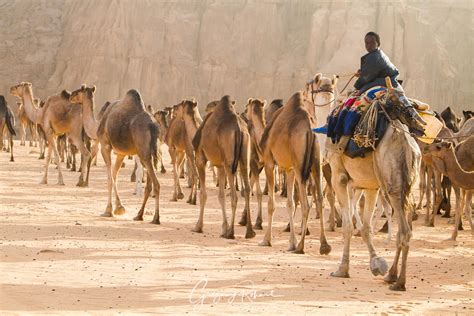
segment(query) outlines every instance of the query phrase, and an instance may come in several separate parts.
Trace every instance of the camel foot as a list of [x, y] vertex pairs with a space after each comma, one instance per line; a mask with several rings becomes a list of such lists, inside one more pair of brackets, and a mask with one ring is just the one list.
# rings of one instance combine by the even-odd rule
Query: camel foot
[[386, 260], [380, 257], [373, 257], [370, 261], [370, 267], [371, 271], [374, 276], [380, 275], [384, 275], [386, 274], [388, 270], [388, 266]]
[[78, 187], [87, 187], [87, 184], [84, 180], [80, 179], [76, 185]]
[[390, 290], [395, 291], [406, 291], [405, 285], [396, 283], [390, 286], [389, 287]]
[[248, 228], [245, 236], [246, 239], [254, 238], [256, 235], [255, 231], [252, 230], [252, 228], [249, 229]]
[[20, 143], [20, 146], [25, 146], [25, 144], [24, 143]]
[[262, 241], [257, 245], [261, 246], [270, 247], [272, 246], [270, 241], [264, 240]]
[[237, 223], [241, 226], [246, 226], [247, 224], [247, 218], [245, 212], [242, 215], [242, 216], [239, 222]]
[[258, 221], [254, 224], [253, 228], [257, 230], [263, 230], [262, 223], [262, 221], [260, 221], [256, 220]]
[[124, 207], [122, 206], [117, 206], [114, 211], [114, 215], [122, 215], [126, 213], [126, 211]]
[[343, 227], [342, 226], [342, 219], [338, 219], [336, 223], [336, 226], [339, 228]]
[[292, 253], [297, 254], [305, 254], [304, 250], [302, 249], [294, 249], [296, 250], [292, 251]]
[[289, 222], [283, 231], [284, 232], [290, 232], [290, 225]]
[[103, 217], [113, 217], [112, 213], [110, 211], [106, 211], [99, 216]]
[[134, 172], [131, 176], [130, 181], [132, 182], [136, 182], [136, 175]]
[[203, 233], [203, 231], [202, 227], [196, 226], [190, 231], [197, 233]]
[[398, 278], [396, 274], [388, 274], [388, 275], [384, 277], [384, 281], [387, 283], [394, 283], [396, 282]]
[[434, 223], [430, 222], [426, 223], [425, 221], [424, 226], [427, 227], [434, 227]]
[[166, 173], [166, 170], [163, 166], [160, 171], [163, 175], [164, 174]]
[[327, 231], [335, 232], [335, 224], [330, 224], [328, 228], [327, 227]]
[[39, 184], [47, 184], [47, 179], [45, 178], [43, 178]]
[[181, 191], [179, 194], [178, 192], [177, 199], [180, 200], [184, 198], [184, 195]]
[[160, 225], [160, 220], [158, 219], [154, 219], [151, 221], [151, 225], [152, 224]]
[[11, 157], [10, 162], [14, 162], [14, 158], [12, 158]]
[[138, 215], [134, 217], [133, 220], [136, 221], [143, 221], [143, 216], [140, 216]]
[[235, 239], [235, 237], [234, 232], [233, 232], [229, 230], [228, 232], [221, 234], [220, 238], [221, 237], [227, 239]]
[[56, 184], [63, 186], [66, 184], [64, 183], [63, 179], [61, 179], [57, 181], [59, 182]]
[[334, 272], [331, 272], [330, 276], [334, 277], [343, 278], [350, 278], [349, 272], [345, 271], [338, 270]]
[[327, 244], [321, 244], [320, 247], [320, 254], [323, 255], [328, 255], [331, 251], [332, 249], [330, 245], [326, 243]]
[[357, 237], [361, 237], [361, 233], [360, 230], [356, 229], [355, 228], [353, 235], [353, 236]]

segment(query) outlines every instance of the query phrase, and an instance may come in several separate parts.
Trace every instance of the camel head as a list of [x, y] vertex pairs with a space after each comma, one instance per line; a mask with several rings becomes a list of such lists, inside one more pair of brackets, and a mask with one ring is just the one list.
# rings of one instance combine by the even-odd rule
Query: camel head
[[464, 121], [466, 121], [473, 117], [474, 117], [474, 111], [467, 110], [463, 110]]
[[448, 151], [453, 151], [453, 144], [450, 142], [443, 141], [439, 142], [435, 142], [429, 145], [426, 145], [423, 149], [423, 153], [425, 154], [429, 154], [433, 157], [436, 157], [441, 159], [446, 156], [446, 153], [450, 152]]
[[200, 117], [198, 109], [198, 103], [194, 98], [191, 100], [183, 100], [182, 104], [183, 110], [183, 114], [188, 115], [194, 118], [199, 117]]
[[164, 110], [157, 110], [153, 115], [155, 119], [160, 125], [165, 127], [166, 129], [168, 126], [168, 119], [167, 121], [168, 112]]
[[95, 85], [90, 88], [83, 84], [80, 88], [72, 92], [69, 98], [70, 102], [72, 103], [76, 103], [83, 104], [83, 103], [86, 98], [90, 100], [92, 100], [96, 90], [96, 86]]
[[460, 127], [461, 118], [459, 118], [453, 110], [449, 106], [444, 110], [440, 114], [443, 119], [447, 127], [454, 132], [458, 132]]
[[153, 115], [154, 111], [153, 107], [151, 107], [153, 106], [149, 104], [147, 105], [146, 106], [146, 111], [151, 114]]
[[28, 82], [22, 82], [10, 88], [10, 94], [19, 98], [21, 98], [24, 94], [28, 92], [31, 94], [32, 92], [32, 84]]
[[315, 106], [319, 106], [330, 105], [333, 103], [337, 84], [338, 80], [338, 76], [334, 75], [332, 78], [324, 77], [321, 73], [317, 73], [313, 79], [306, 83], [306, 89], [303, 94], [308, 98], [312, 99]]
[[234, 99], [232, 99], [232, 97], [228, 95], [224, 95], [220, 100], [216, 108], [217, 110], [217, 108], [230, 110], [232, 112], [236, 113], [235, 106], [236, 103]]
[[409, 127], [409, 129], [423, 135], [424, 131], [423, 126], [427, 124], [421, 117], [418, 113], [405, 95], [403, 90], [399, 88], [395, 88], [392, 86], [390, 78], [386, 76], [386, 85], [388, 91], [386, 101], [389, 111], [393, 115], [395, 119], [399, 119], [403, 123]]
[[219, 102], [220, 101], [216, 100], [214, 101], [210, 101], [212, 102], [208, 103], [205, 109], [206, 115], [209, 115], [207, 114], [212, 113]]
[[246, 113], [247, 117], [251, 120], [255, 117], [263, 123], [263, 126], [265, 126], [265, 122], [264, 115], [265, 112], [264, 109], [267, 103], [267, 101], [258, 99], [249, 98], [247, 102], [246, 109]]

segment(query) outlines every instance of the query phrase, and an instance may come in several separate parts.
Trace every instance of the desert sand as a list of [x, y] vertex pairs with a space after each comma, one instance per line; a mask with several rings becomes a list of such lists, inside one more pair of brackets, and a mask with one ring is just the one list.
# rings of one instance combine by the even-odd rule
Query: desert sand
[[[415, 222], [408, 263], [407, 292], [391, 292], [380, 276], [375, 277], [370, 274], [367, 249], [360, 237], [354, 237], [352, 243], [350, 279], [337, 279], [328, 275], [337, 268], [342, 252], [342, 233], [340, 228], [327, 234], [333, 250], [329, 256], [319, 256], [318, 225], [313, 208], [309, 223], [311, 234], [307, 240], [305, 255], [287, 253], [288, 233], [282, 232], [287, 219], [284, 200], [278, 196], [273, 247], [258, 247], [258, 243], [263, 237], [263, 231], [257, 231], [257, 237], [249, 240], [243, 239], [244, 227], [236, 227], [236, 240], [219, 239], [221, 216], [216, 187], [210, 188], [205, 218], [204, 235], [190, 232], [198, 216], [198, 207], [181, 202], [168, 202], [172, 195], [172, 180], [169, 156], [164, 145], [166, 174], [158, 174], [161, 185], [161, 226], [149, 224], [153, 215], [147, 214], [143, 223], [131, 220], [138, 210], [140, 201], [132, 194], [133, 186], [129, 179], [134, 162], [128, 159], [119, 176], [119, 187], [127, 212], [124, 216], [113, 218], [100, 218], [106, 204], [106, 184], [105, 167], [102, 160], [92, 169], [90, 188], [75, 188], [78, 172], [64, 172], [66, 186], [56, 186], [57, 172], [52, 164], [48, 185], [39, 185], [44, 163], [38, 160], [33, 148], [21, 147], [15, 142], [16, 162], [8, 162], [8, 154], [0, 152], [0, 314], [49, 314], [54, 313], [83, 314], [150, 313], [175, 315], [204, 313], [218, 315], [225, 313], [248, 314], [406, 314], [474, 314], [474, 242], [469, 228], [460, 232], [457, 242], [448, 241], [452, 227], [445, 218], [436, 218], [436, 228], [424, 227], [422, 217]], [[391, 264], [395, 247], [395, 238], [387, 244], [385, 234], [378, 233], [375, 237], [376, 250]], [[252, 198], [252, 211], [255, 217], [256, 199]], [[149, 201], [147, 211], [153, 211], [153, 201]], [[240, 199], [238, 209], [240, 214], [243, 203]], [[264, 206], [264, 224], [267, 217]]]

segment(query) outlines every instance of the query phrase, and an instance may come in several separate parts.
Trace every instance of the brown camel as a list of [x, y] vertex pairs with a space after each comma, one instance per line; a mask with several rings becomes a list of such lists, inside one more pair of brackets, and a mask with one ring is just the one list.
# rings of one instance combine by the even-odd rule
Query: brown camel
[[192, 144], [192, 140], [199, 126], [199, 124], [196, 118], [197, 106], [197, 102], [195, 101], [184, 100], [174, 110], [175, 116], [171, 121], [165, 138], [168, 146], [172, 164], [173, 165], [174, 187], [174, 192], [171, 201], [176, 201], [184, 197], [179, 180], [179, 175], [180, 167], [183, 162], [184, 157], [186, 156], [191, 168], [189, 176], [191, 179], [191, 190], [187, 202], [191, 204], [196, 204], [197, 178], [197, 172], [195, 164], [194, 152]]
[[[390, 80], [387, 76], [388, 92], [385, 99], [378, 101], [386, 108], [395, 110], [400, 109], [399, 113], [393, 113], [391, 124], [375, 150], [362, 158], [350, 158], [341, 153], [328, 151], [328, 160], [331, 166], [332, 176], [331, 181], [341, 208], [343, 220], [344, 250], [341, 263], [337, 271], [333, 272], [331, 276], [349, 278], [350, 244], [353, 227], [353, 210], [356, 205], [352, 205], [348, 189], [348, 184], [357, 190], [363, 190], [365, 194], [365, 202], [361, 235], [368, 247], [370, 255], [370, 269], [374, 275], [385, 275], [388, 268], [386, 261], [382, 258], [377, 256], [372, 240], [371, 231], [371, 220], [379, 190], [387, 197], [399, 220], [397, 246], [394, 262], [385, 280], [390, 283], [395, 282], [389, 289], [394, 290], [405, 291], [406, 269], [411, 233], [411, 208], [409, 207], [411, 190], [417, 179], [421, 155], [420, 150], [414, 139], [408, 133], [407, 126], [400, 121], [419, 128], [418, 122], [424, 122], [418, 115], [406, 98], [401, 90], [392, 88]], [[401, 251], [403, 252], [401, 272], [398, 277], [398, 262]]]
[[455, 187], [462, 189], [461, 202], [457, 203], [455, 227], [452, 236], [452, 240], [456, 239], [459, 225], [461, 218], [462, 209], [464, 209], [469, 221], [471, 228], [471, 234], [474, 234], [474, 228], [470, 209], [472, 194], [474, 191], [474, 136], [472, 136], [454, 148], [453, 144], [448, 142], [434, 143], [424, 148], [424, 152], [429, 152], [433, 160], [434, 166], [441, 172], [449, 177]]
[[[313, 180], [316, 186], [318, 199], [317, 204], [317, 210], [320, 214], [320, 254], [327, 254], [332, 250], [326, 241], [322, 208], [321, 175], [319, 143], [310, 128], [315, 126], [314, 117], [311, 112], [313, 106], [310, 101], [301, 91], [293, 95], [284, 106], [279, 109], [270, 123], [265, 129], [260, 144], [268, 186], [268, 226], [264, 239], [259, 245], [264, 246], [271, 246], [273, 215], [275, 210], [274, 193], [275, 182], [274, 171], [276, 164], [286, 173], [287, 195], [287, 208], [290, 224], [289, 252], [304, 253], [304, 244], [307, 228], [307, 223], [310, 207], [307, 197], [307, 184], [309, 177], [313, 174]], [[300, 241], [297, 246], [294, 225], [294, 212], [295, 208], [294, 197], [295, 180], [296, 180], [302, 212], [302, 232]]]
[[[167, 112], [162, 110], [157, 110], [153, 115], [155, 119], [158, 123], [160, 127], [160, 135], [159, 140], [161, 144], [165, 143], [165, 135], [167, 134], [168, 126], [167, 116]], [[158, 151], [159, 151], [161, 170], [159, 171], [163, 174], [166, 173], [166, 170], [163, 163], [163, 156], [161, 152], [161, 148], [159, 145]]]
[[[207, 115], [196, 134], [193, 140], [193, 145], [196, 155], [196, 164], [199, 176], [200, 184], [200, 212], [198, 220], [193, 231], [202, 233], [203, 229], [203, 222], [204, 210], [207, 199], [205, 168], [208, 160], [212, 166], [218, 167], [219, 185], [219, 201], [221, 205], [223, 217], [222, 230], [221, 237], [232, 239], [234, 238], [234, 224], [237, 205], [237, 195], [235, 185], [235, 178], [238, 166], [244, 179], [245, 205], [244, 209], [247, 215], [246, 232], [245, 238], [252, 238], [256, 235], [251, 225], [250, 208], [249, 202], [250, 194], [250, 187], [248, 174], [250, 150], [250, 137], [246, 127], [239, 118], [234, 108], [235, 102], [230, 96], [226, 95], [219, 102], [215, 107], [213, 112]], [[231, 189], [231, 201], [232, 215], [229, 228], [226, 214], [225, 195], [225, 190], [226, 176]]]
[[[93, 116], [95, 87], [89, 88], [84, 85], [79, 89], [73, 92], [71, 96], [71, 101], [81, 103], [83, 110], [84, 122], [88, 121], [86, 132], [96, 136], [100, 143], [102, 155], [107, 167], [108, 183], [108, 200], [106, 209], [102, 216], [107, 217], [124, 214], [125, 210], [120, 199], [117, 185], [118, 173], [125, 157], [129, 155], [138, 155], [142, 164], [146, 168], [147, 174], [146, 185], [142, 205], [134, 220], [142, 220], [146, 204], [153, 187], [155, 195], [155, 212], [152, 223], [160, 225], [159, 214], [159, 198], [160, 186], [153, 167], [153, 161], [157, 160], [157, 140], [159, 132], [158, 126], [152, 115], [147, 112], [143, 103], [140, 93], [136, 90], [129, 90], [123, 99], [111, 103], [105, 110], [100, 121], [96, 122]], [[115, 194], [115, 209], [112, 215], [112, 187]], [[116, 159], [113, 168], [111, 154], [112, 150], [116, 153]]]
[[14, 127], [15, 125], [15, 119], [13, 113], [7, 103], [3, 95], [0, 95], [0, 134], [2, 137], [2, 147], [3, 145], [3, 137], [4, 133], [8, 131], [8, 141], [10, 153], [10, 161], [14, 163], [13, 148], [13, 136], [16, 135]]
[[460, 123], [462, 119], [459, 117], [457, 115], [451, 108], [452, 107], [448, 107], [440, 113], [441, 117], [443, 118], [444, 122], [449, 129], [454, 132], [458, 132], [460, 128]]
[[[41, 182], [43, 184], [47, 184], [48, 178], [48, 170], [52, 152], [54, 151], [54, 156], [58, 171], [58, 184], [64, 185], [59, 156], [56, 144], [56, 137], [63, 134], [67, 134], [68, 136], [81, 152], [82, 160], [81, 172], [77, 186], [84, 187], [88, 185], [89, 169], [85, 167], [90, 158], [90, 154], [84, 144], [82, 137], [82, 133], [83, 127], [81, 109], [80, 105], [71, 103], [69, 100], [70, 93], [64, 90], [59, 94], [50, 96], [46, 101], [44, 107], [39, 109], [34, 106], [34, 100], [31, 82], [23, 82], [10, 88], [10, 93], [15, 96], [21, 99], [29, 119], [34, 123], [40, 125], [44, 132], [48, 143], [48, 151], [46, 159], [44, 176]], [[86, 174], [85, 181], [84, 181], [84, 174]]]

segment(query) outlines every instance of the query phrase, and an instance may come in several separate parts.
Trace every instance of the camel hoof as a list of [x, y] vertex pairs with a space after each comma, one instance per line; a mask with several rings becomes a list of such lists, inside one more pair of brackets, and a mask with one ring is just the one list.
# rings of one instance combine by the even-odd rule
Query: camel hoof
[[123, 206], [118, 206], [120, 207], [116, 207], [114, 211], [114, 215], [121, 215], [125, 214], [126, 210], [125, 209]]
[[434, 223], [430, 223], [432, 222], [428, 223], [424, 223], [424, 226], [427, 227], [434, 227]]
[[292, 252], [295, 254], [305, 254], [304, 250], [302, 249], [296, 249]]
[[380, 275], [384, 275], [386, 274], [388, 270], [388, 266], [386, 260], [380, 257], [375, 257], [371, 259], [370, 263], [370, 267], [371, 271], [374, 276]]
[[320, 254], [323, 255], [328, 255], [331, 251], [332, 249], [330, 245], [328, 244], [321, 244], [320, 247]]
[[263, 230], [262, 223], [257, 222], [257, 223], [254, 224], [253, 228], [257, 230]]
[[203, 231], [202, 227], [199, 227], [198, 226], [194, 227], [191, 231], [197, 233], [203, 233]]
[[113, 217], [112, 213], [108, 211], [107, 211], [103, 213], [99, 216], [104, 217]]
[[290, 245], [287, 250], [289, 252], [293, 252], [297, 250], [295, 249], [297, 249], [295, 244], [290, 244]]
[[59, 180], [57, 184], [63, 186], [65, 185], [63, 180], [61, 180], [63, 179]]
[[348, 272], [342, 272], [338, 270], [339, 271], [331, 272], [330, 276], [334, 277], [343, 278], [350, 278], [350, 276]]
[[170, 202], [176, 202], [179, 200], [177, 198], [173, 196], [170, 200]]
[[11, 157], [10, 162], [14, 162], [14, 159], [12, 158]]
[[166, 172], [166, 169], [162, 168], [160, 172], [163, 174], [167, 173]]
[[390, 290], [395, 291], [406, 291], [405, 285], [403, 285], [395, 283], [396, 284], [391, 285], [389, 288]]
[[38, 184], [47, 184], [47, 180], [45, 179], [41, 180], [42, 181]]
[[235, 237], [233, 232], [229, 232], [221, 234], [221, 237], [227, 239], [235, 239]]
[[290, 232], [290, 225], [289, 222], [283, 231], [284, 232]]
[[179, 200], [184, 198], [184, 194], [181, 192], [182, 193], [178, 193], [177, 198]]
[[138, 215], [132, 219], [135, 221], [143, 221], [143, 216], [138, 216]]
[[327, 231], [334, 232], [335, 232], [335, 225], [330, 225], [327, 229]]
[[384, 277], [384, 281], [387, 283], [394, 283], [396, 282], [398, 278], [397, 275], [388, 274], [388, 275]]
[[81, 180], [80, 179], [76, 185], [78, 187], [87, 187], [87, 183], [85, 181]]
[[245, 237], [247, 239], [254, 238], [256, 235], [255, 230], [254, 232], [251, 228], [250, 230], [247, 230]]
[[262, 241], [257, 245], [261, 246], [270, 247], [272, 246], [270, 241], [264, 240]]
[[339, 228], [343, 227], [342, 226], [342, 218], [341, 220], [337, 220], [336, 226]]
[[247, 224], [247, 220], [246, 216], [242, 216], [241, 220], [237, 223], [241, 226], [246, 226]]
[[160, 220], [158, 219], [155, 220], [155, 219], [151, 221], [151, 224], [160, 225]]

